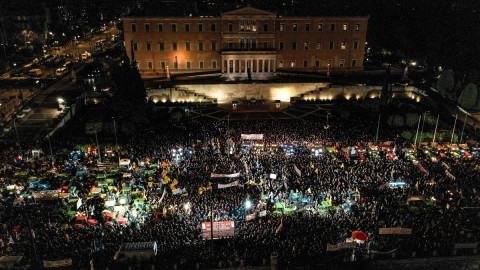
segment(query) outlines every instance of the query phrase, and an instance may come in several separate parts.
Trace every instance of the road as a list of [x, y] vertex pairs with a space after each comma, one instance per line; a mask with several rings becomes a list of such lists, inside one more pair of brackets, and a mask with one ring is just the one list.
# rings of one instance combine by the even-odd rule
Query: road
[[66, 45], [58, 50], [52, 50], [50, 54], [55, 55], [71, 54], [75, 55], [76, 54], [80, 55], [85, 52], [94, 50], [96, 41], [103, 39], [107, 40], [107, 45], [111, 43], [111, 37], [114, 36], [119, 37], [120, 31], [116, 27], [112, 27], [100, 33], [93, 35], [90, 39], [77, 41], [77, 46], [72, 43]]

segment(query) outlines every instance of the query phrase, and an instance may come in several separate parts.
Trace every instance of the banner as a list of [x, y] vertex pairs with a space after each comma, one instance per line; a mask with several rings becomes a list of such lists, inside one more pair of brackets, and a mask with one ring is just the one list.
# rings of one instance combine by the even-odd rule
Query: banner
[[259, 212], [259, 217], [265, 217], [267, 213], [267, 211], [265, 210]]
[[446, 176], [450, 178], [451, 180], [455, 180], [457, 178], [453, 175], [446, 169], [445, 172]]
[[166, 188], [164, 188], [162, 195], [158, 203], [158, 206], [160, 206], [162, 201], [163, 201], [164, 197], [166, 193]]
[[82, 198], [79, 198], [76, 204], [77, 210], [81, 207], [82, 203]]
[[393, 234], [406, 235], [410, 235], [412, 230], [411, 228], [406, 228], [397, 227], [393, 228], [379, 228], [379, 234], [384, 235]]
[[44, 190], [42, 191], [36, 191], [32, 192], [32, 195], [35, 199], [40, 200], [52, 200], [59, 199], [60, 197], [61, 191], [59, 190]]
[[239, 177], [240, 175], [239, 171], [238, 173], [230, 174], [219, 174], [211, 173], [211, 178], [232, 178]]
[[218, 189], [229, 188], [229, 187], [240, 186], [244, 186], [240, 184], [239, 185], [238, 181], [234, 181], [236, 182], [232, 182], [227, 184], [220, 184], [219, 182], [218, 187]]
[[51, 268], [62, 267], [71, 266], [72, 264], [72, 260], [70, 259], [63, 259], [65, 260], [49, 261], [43, 261], [44, 267], [47, 268]]
[[241, 134], [241, 139], [244, 140], [263, 140], [263, 134]]
[[299, 176], [301, 177], [301, 172], [295, 164], [294, 167], [294, 168], [296, 172], [298, 175]]
[[356, 243], [354, 242], [343, 242], [335, 245], [331, 244], [327, 244], [327, 251], [336, 251], [344, 249], [353, 249], [356, 247]]
[[180, 187], [179, 189], [176, 189], [172, 191], [173, 195], [178, 195], [183, 193], [186, 192], [186, 188], [181, 189]]
[[248, 221], [254, 220], [256, 216], [254, 212], [253, 214], [246, 215], [245, 220]]
[[[213, 222], [213, 238], [228, 237], [233, 237], [235, 233], [235, 222], [233, 221], [221, 221], [217, 222]], [[211, 222], [203, 222], [202, 225], [202, 235], [203, 239], [211, 239], [212, 235]]]
[[456, 249], [476, 249], [478, 245], [478, 242], [474, 242], [476, 243], [456, 243], [454, 247]]

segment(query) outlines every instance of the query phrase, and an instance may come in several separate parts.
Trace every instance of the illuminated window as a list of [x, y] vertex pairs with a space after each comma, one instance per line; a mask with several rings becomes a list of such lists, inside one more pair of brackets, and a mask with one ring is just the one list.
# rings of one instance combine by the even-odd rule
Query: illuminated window
[[283, 60], [279, 60], [278, 62], [279, 64], [279, 68], [282, 68], [284, 63], [284, 61]]
[[245, 26], [246, 22], [243, 20], [241, 21], [240, 22], [240, 31], [244, 31], [245, 30]]
[[285, 24], [280, 24], [280, 30], [281, 32], [285, 31]]
[[344, 59], [340, 59], [339, 67], [340, 65], [340, 67], [344, 67], [345, 60]]
[[317, 29], [318, 31], [322, 31], [323, 29], [323, 24], [319, 23]]
[[298, 24], [297, 26], [297, 24], [293, 24], [293, 31], [297, 31]]
[[343, 24], [343, 31], [347, 31], [348, 27], [348, 24]]
[[359, 31], [360, 29], [360, 24], [355, 24], [355, 31]]
[[306, 41], [304, 43], [304, 49], [307, 50], [309, 49], [309, 43], [310, 42]]
[[296, 67], [296, 60], [291, 60], [291, 66], [292, 68]]
[[328, 66], [332, 67], [333, 65], [333, 59], [328, 59]]
[[321, 42], [317, 42], [316, 47], [317, 50], [320, 50], [321, 48], [321, 44], [322, 46]]
[[348, 42], [344, 41], [341, 41], [341, 49], [344, 50], [346, 49], [346, 43]]

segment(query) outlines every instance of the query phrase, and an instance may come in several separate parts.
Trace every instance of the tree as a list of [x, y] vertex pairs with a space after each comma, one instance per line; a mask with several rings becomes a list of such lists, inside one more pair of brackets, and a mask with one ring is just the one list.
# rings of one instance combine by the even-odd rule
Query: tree
[[449, 70], [445, 70], [441, 75], [437, 82], [436, 87], [439, 92], [444, 96], [445, 96], [454, 89], [455, 82], [454, 81], [454, 74], [453, 72], [450, 68]]
[[407, 140], [411, 140], [413, 137], [413, 136], [412, 132], [408, 131], [404, 131], [401, 133], [401, 137], [402, 137]]
[[472, 83], [469, 83], [461, 93], [458, 99], [458, 103], [461, 107], [468, 108], [474, 108], [477, 102], [477, 95], [478, 97], [477, 89], [476, 85]]

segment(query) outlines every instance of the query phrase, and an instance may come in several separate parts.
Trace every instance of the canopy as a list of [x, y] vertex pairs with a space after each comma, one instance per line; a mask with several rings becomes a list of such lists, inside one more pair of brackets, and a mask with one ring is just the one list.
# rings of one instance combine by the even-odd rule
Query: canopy
[[352, 233], [352, 237], [358, 240], [363, 241], [367, 240], [368, 236], [363, 232], [359, 231], [355, 231], [353, 232]]

